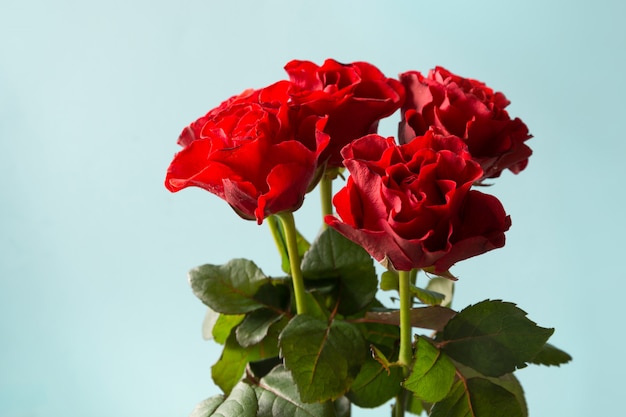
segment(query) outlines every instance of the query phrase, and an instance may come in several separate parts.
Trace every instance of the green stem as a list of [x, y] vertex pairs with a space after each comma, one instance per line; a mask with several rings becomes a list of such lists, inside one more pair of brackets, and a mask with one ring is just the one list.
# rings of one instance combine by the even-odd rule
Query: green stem
[[[326, 171], [322, 176], [320, 183], [321, 208], [322, 210], [322, 220], [327, 215], [333, 215], [332, 200], [332, 183], [333, 179], [331, 175]], [[322, 223], [324, 228], [328, 227], [327, 226], [324, 221]]]
[[[400, 309], [400, 348], [398, 361], [403, 367], [404, 376], [407, 377], [409, 372], [409, 367], [412, 361], [412, 330], [411, 317], [412, 297], [410, 289], [411, 283], [414, 283], [416, 276], [409, 271], [399, 271], [399, 287]], [[395, 413], [395, 417], [404, 417], [406, 404], [406, 390], [402, 389], [396, 398]]]
[[405, 413], [406, 401], [406, 396], [407, 392], [405, 389], [401, 389], [397, 396], [396, 397], [396, 402], [394, 408], [394, 416], [392, 417], [404, 417]]
[[300, 260], [297, 243], [297, 235], [294, 218], [292, 212], [285, 212], [278, 215], [282, 223], [286, 241], [292, 279], [295, 297], [297, 314], [306, 314], [305, 291], [304, 282], [300, 265]]
[[410, 286], [411, 280], [410, 271], [399, 271], [399, 287], [400, 309], [400, 340], [399, 363], [407, 370], [411, 363], [412, 359], [412, 336], [411, 313], [411, 295]]

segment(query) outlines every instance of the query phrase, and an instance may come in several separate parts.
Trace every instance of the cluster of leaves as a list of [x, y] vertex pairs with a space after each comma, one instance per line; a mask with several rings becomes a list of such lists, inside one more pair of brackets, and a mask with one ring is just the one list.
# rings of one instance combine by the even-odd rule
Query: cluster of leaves
[[[413, 361], [408, 371], [398, 365], [399, 311], [385, 308], [376, 298], [379, 282], [372, 259], [365, 250], [328, 228], [311, 245], [299, 235], [299, 248], [306, 289], [307, 314], [296, 315], [286, 247], [282, 247], [284, 277], [267, 277], [251, 260], [235, 259], [224, 265], [203, 265], [189, 272], [193, 292], [209, 307], [204, 329], [205, 335], [224, 346], [222, 355], [212, 368], [213, 381], [225, 392], [201, 402], [192, 413], [192, 417], [303, 416], [330, 417], [349, 416], [351, 404], [361, 407], [376, 407], [395, 397], [400, 401], [406, 401], [404, 409], [415, 414], [452, 417], [527, 416], [522, 387], [512, 373], [530, 363], [557, 365], [571, 360], [567, 354], [546, 343], [554, 330], [540, 327], [526, 317], [526, 313], [511, 303], [489, 300], [470, 306], [458, 313], [447, 307], [452, 291], [451, 281], [444, 278], [433, 278], [425, 289], [412, 286], [413, 297], [421, 305], [411, 309], [412, 327], [431, 330], [430, 336], [420, 335], [415, 338]], [[387, 271], [380, 280], [381, 289], [394, 289], [398, 278]]]

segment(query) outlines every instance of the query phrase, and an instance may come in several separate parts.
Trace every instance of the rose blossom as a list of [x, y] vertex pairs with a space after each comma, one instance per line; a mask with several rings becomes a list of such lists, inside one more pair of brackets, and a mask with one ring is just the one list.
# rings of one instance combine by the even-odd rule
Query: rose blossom
[[305, 114], [328, 115], [328, 122], [324, 131], [330, 135], [330, 144], [323, 154], [329, 158], [328, 165], [340, 168], [342, 159], [340, 155], [341, 148], [353, 140], [371, 133], [376, 133], [379, 120], [394, 113], [404, 102], [404, 89], [398, 80], [387, 78], [377, 67], [365, 62], [356, 62], [349, 64], [343, 64], [328, 58], [321, 67], [309, 61], [292, 60], [285, 67], [293, 86], [290, 92], [292, 106], [296, 106]]
[[165, 184], [170, 191], [175, 192], [189, 186], [197, 186], [212, 192], [228, 202], [242, 218], [255, 219], [260, 224], [266, 216], [285, 211], [293, 211], [301, 206], [304, 196], [317, 174], [319, 157], [329, 141], [328, 135], [322, 133], [326, 120], [316, 116], [298, 119], [295, 111], [287, 105], [289, 82], [282, 81], [260, 90], [248, 90], [238, 96], [232, 97], [184, 129], [177, 142], [184, 148], [176, 154], [168, 169]]
[[416, 71], [411, 71], [401, 74], [400, 78], [405, 88], [407, 97], [402, 109], [402, 119], [399, 130], [399, 143], [406, 143], [416, 136], [422, 135], [431, 128], [444, 134], [456, 135], [464, 140], [472, 156], [481, 166], [484, 172], [483, 178], [497, 178], [505, 168], [517, 174], [525, 168], [532, 151], [524, 142], [531, 137], [526, 126], [519, 118], [511, 119], [505, 108], [510, 103], [502, 93], [494, 91], [483, 83], [472, 79], [460, 77], [441, 67], [437, 67], [428, 73], [427, 77]]
[[479, 165], [470, 159], [461, 140], [457, 137], [437, 135], [430, 131], [423, 136], [414, 138], [409, 144], [397, 146], [392, 139], [370, 134], [353, 142], [343, 149], [344, 163], [350, 173], [346, 186], [338, 192], [333, 201], [339, 217], [327, 216], [325, 222], [348, 238], [362, 246], [377, 260], [398, 270], [433, 267], [436, 273], [443, 273], [456, 262], [502, 246], [506, 243], [504, 233], [510, 226], [510, 220], [498, 199], [469, 188], [484, 174]]

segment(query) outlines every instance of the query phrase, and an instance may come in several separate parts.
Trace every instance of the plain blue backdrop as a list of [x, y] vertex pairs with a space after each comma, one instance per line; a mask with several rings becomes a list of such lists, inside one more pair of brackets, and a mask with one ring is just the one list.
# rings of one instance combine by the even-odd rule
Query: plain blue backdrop
[[[269, 274], [279, 273], [278, 258], [266, 226], [240, 220], [224, 202], [202, 190], [190, 189], [171, 195], [163, 186], [165, 171], [177, 148], [175, 140], [183, 127], [228, 97], [250, 87], [259, 88], [285, 77], [282, 67], [291, 59], [369, 61], [391, 77], [410, 69], [425, 71], [439, 64], [461, 75], [482, 80], [511, 99], [510, 114], [521, 117], [531, 129], [534, 154], [526, 171], [517, 176], [506, 172], [489, 191], [498, 196], [513, 219], [506, 247], [458, 264], [453, 270], [460, 277], [454, 304], [457, 308], [489, 298], [516, 302], [540, 325], [557, 329], [551, 341], [571, 353], [575, 361], [561, 368], [530, 367], [518, 372], [526, 391], [531, 416], [619, 415], [623, 393], [623, 329], [624, 189], [626, 149], [623, 126], [626, 90], [624, 3], [616, 1], [347, 1], [152, 1], [4, 0], [0, 1], [0, 389], [0, 417], [75, 416], [105, 417], [186, 416], [201, 399], [218, 392], [211, 382], [210, 368], [220, 354], [217, 346], [200, 338], [204, 308], [187, 287], [186, 270], [204, 263], [222, 263], [233, 257], [250, 257]], [[301, 230], [312, 239], [319, 229], [317, 194], [312, 194], [296, 217]], [[355, 417], [388, 415], [388, 405], [378, 410], [354, 410]], [[397, 115], [381, 124], [382, 135], [394, 135]]]

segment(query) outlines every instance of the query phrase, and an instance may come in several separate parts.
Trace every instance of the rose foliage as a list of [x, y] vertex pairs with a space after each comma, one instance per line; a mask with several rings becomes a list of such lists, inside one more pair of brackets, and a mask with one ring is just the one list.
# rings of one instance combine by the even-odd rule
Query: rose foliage
[[[504, 246], [511, 220], [498, 198], [477, 189], [486, 178], [498, 178], [506, 168], [516, 174], [526, 168], [531, 151], [526, 142], [531, 137], [525, 124], [505, 111], [509, 103], [505, 96], [476, 80], [463, 78], [437, 66], [425, 76], [416, 71], [405, 72], [396, 79], [386, 77], [378, 68], [367, 62], [344, 64], [328, 58], [321, 66], [307, 61], [290, 61], [285, 67], [287, 79], [231, 97], [186, 127], [178, 138], [180, 149], [167, 170], [165, 185], [172, 193], [191, 186], [203, 188], [225, 200], [241, 218], [269, 224], [284, 275], [268, 277], [251, 260], [236, 258], [223, 265], [205, 264], [190, 271], [189, 278], [194, 293], [208, 308], [203, 329], [205, 337], [223, 345], [223, 353], [211, 369], [213, 380], [224, 393], [205, 399], [192, 411], [192, 417], [289, 416], [348, 417], [353, 406], [373, 408], [393, 399], [392, 415], [421, 414], [437, 417], [465, 417], [528, 416], [527, 404], [514, 371], [530, 364], [559, 365], [569, 361], [571, 356], [547, 342], [554, 329], [537, 326], [516, 304], [488, 299], [457, 311], [451, 308], [455, 279], [450, 269], [457, 262]], [[322, 206], [322, 231], [312, 243], [296, 230], [293, 213], [301, 207], [306, 195], [319, 185]], [[400, 110], [398, 140], [377, 135], [379, 120]], [[397, 291], [399, 304], [387, 306], [378, 299], [379, 291]], [[343, 171], [348, 175], [344, 186], [332, 197], [332, 181], [343, 181]]]

